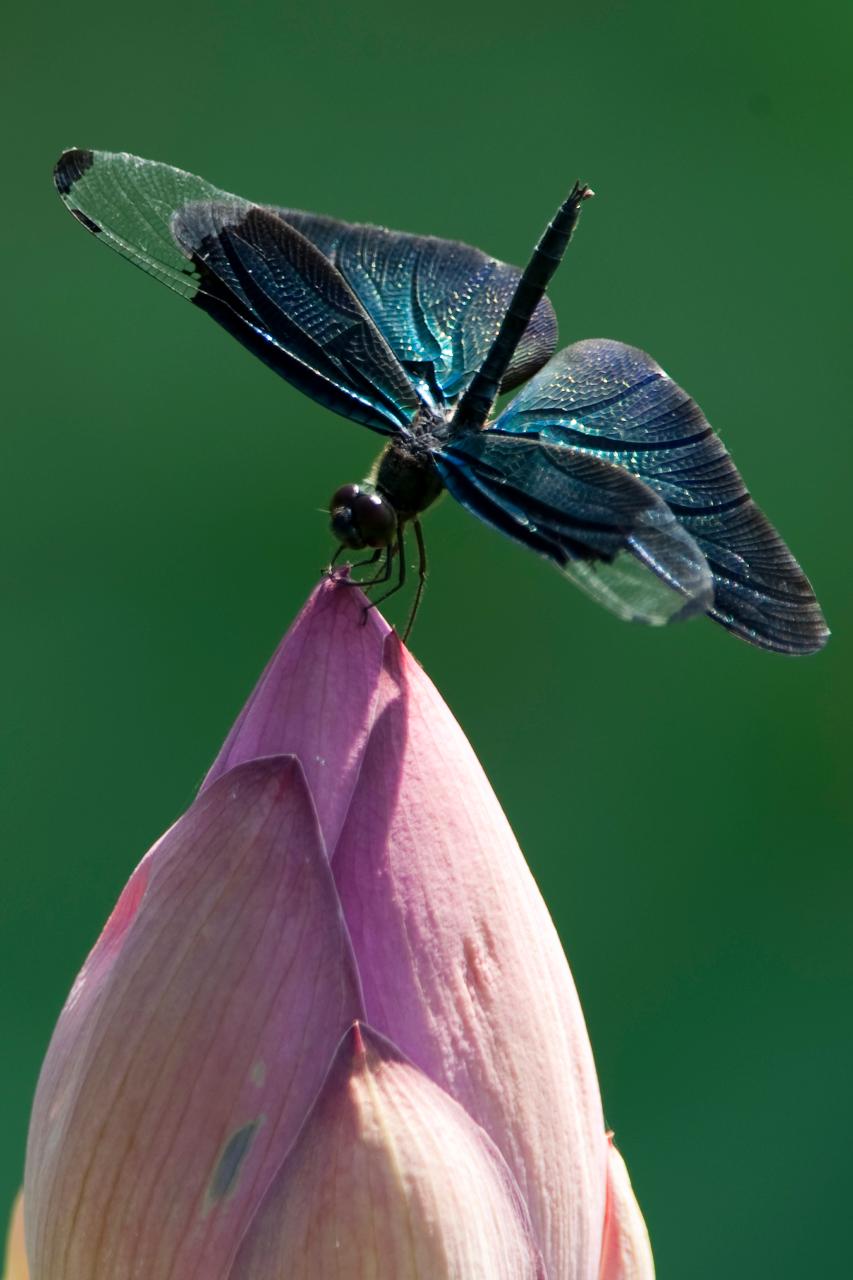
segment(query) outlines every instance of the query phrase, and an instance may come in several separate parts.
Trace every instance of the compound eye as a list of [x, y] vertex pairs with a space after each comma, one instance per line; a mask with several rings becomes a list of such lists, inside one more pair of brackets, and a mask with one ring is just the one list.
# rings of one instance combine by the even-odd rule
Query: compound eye
[[329, 508], [331, 529], [334, 535], [345, 547], [356, 550], [363, 549], [366, 545], [358, 530], [354, 517], [353, 505], [361, 492], [358, 485], [351, 484], [340, 487], [333, 495]]
[[379, 494], [358, 492], [352, 500], [352, 512], [353, 522], [366, 546], [376, 548], [387, 546], [393, 542], [397, 527], [396, 513], [390, 503]]
[[333, 495], [329, 504], [329, 509], [331, 513], [338, 508], [349, 508], [351, 509], [356, 498], [361, 492], [360, 486], [356, 484], [347, 484], [339, 488]]

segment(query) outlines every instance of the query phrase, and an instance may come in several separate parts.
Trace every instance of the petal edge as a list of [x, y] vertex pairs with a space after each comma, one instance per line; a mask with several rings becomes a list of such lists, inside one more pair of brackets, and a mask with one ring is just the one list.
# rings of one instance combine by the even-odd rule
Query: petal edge
[[544, 1280], [544, 1271], [516, 1185], [494, 1145], [462, 1109], [370, 1028], [356, 1024], [344, 1038], [324, 1086], [300, 1137], [275, 1180], [244, 1241], [229, 1280], [309, 1280], [334, 1275], [337, 1280], [456, 1280], [487, 1275], [490, 1280]]

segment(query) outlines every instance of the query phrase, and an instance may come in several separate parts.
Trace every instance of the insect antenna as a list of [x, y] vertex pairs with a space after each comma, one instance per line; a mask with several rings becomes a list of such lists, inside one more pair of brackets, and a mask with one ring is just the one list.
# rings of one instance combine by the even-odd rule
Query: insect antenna
[[508, 366], [537, 306], [562, 259], [578, 221], [582, 202], [595, 194], [587, 185], [576, 182], [540, 239], [519, 281], [490, 350], [459, 402], [452, 420], [453, 434], [479, 430], [486, 422]]

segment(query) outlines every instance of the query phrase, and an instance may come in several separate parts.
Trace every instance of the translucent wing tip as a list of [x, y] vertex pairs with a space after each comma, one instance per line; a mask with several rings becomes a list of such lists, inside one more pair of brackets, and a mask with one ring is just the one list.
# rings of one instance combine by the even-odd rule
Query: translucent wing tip
[[69, 195], [74, 185], [92, 165], [94, 161], [94, 152], [88, 149], [70, 148], [63, 152], [56, 163], [53, 172], [54, 183], [60, 196], [65, 197]]

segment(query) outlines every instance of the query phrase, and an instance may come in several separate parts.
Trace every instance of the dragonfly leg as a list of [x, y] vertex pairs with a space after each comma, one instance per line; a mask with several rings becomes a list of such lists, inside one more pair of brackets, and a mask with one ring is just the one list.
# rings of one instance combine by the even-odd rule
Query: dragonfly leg
[[332, 577], [332, 572], [339, 558], [342, 554], [345, 548], [343, 543], [340, 543], [328, 564], [322, 571], [324, 576], [328, 577]]
[[376, 562], [381, 555], [385, 554], [385, 561], [382, 569], [374, 577], [354, 582], [354, 585], [368, 589], [378, 584], [382, 584], [388, 581], [391, 575], [391, 565], [394, 547], [380, 547], [369, 560], [358, 562], [362, 564], [371, 564]]
[[399, 523], [397, 531], [397, 538], [394, 546], [388, 549], [387, 566], [387, 577], [390, 577], [391, 561], [395, 551], [399, 556], [399, 566], [398, 579], [395, 585], [372, 601], [366, 608], [365, 614], [401, 589], [405, 583], [406, 571], [403, 525]]
[[[382, 571], [373, 578], [360, 581], [347, 580], [347, 585], [351, 585], [364, 588], [369, 590], [376, 585], [380, 585], [388, 581], [391, 575], [392, 558], [395, 550], [395, 545], [379, 549], [369, 563], [373, 562], [384, 552], [385, 560]], [[362, 625], [366, 624], [369, 611], [377, 601], [365, 606], [363, 610]], [[381, 595], [378, 600], [386, 599], [385, 595]], [[398, 589], [393, 587], [392, 591]]]
[[[390, 565], [388, 561], [379, 574], [372, 578], [358, 580], [347, 577], [339, 579], [339, 585], [361, 587], [367, 587], [387, 581], [390, 576]], [[362, 567], [376, 564], [382, 555], [387, 552], [388, 548], [380, 547], [368, 558], [349, 564], [348, 569], [352, 570]], [[326, 576], [332, 576], [332, 571], [343, 547], [341, 547], [336, 553], [325, 572]]]
[[421, 602], [425, 586], [427, 571], [427, 557], [421, 522], [415, 518], [413, 524], [418, 550], [418, 584], [414, 599], [402, 638], [404, 644], [406, 643], [412, 630]]

